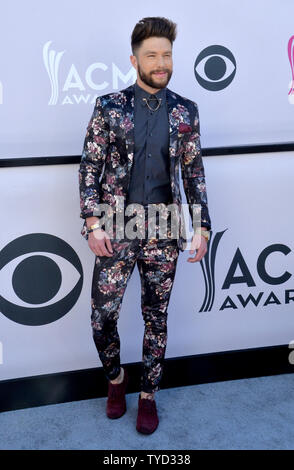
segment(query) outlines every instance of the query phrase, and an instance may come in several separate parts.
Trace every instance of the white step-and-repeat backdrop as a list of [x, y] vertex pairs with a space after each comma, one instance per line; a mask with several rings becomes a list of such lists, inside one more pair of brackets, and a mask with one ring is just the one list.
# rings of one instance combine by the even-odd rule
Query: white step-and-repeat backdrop
[[178, 35], [173, 48], [174, 72], [168, 86], [173, 90], [196, 101], [200, 111], [202, 143], [204, 147], [293, 141], [294, 115], [294, 63], [294, 0], [246, 0], [211, 0], [207, 2], [188, 0], [182, 3], [177, 0], [151, 0], [147, 2], [132, 0], [105, 2], [94, 0], [52, 0], [47, 2], [11, 0], [1, 3], [0, 54], [0, 81], [2, 86], [0, 112], [0, 157], [80, 155], [87, 122], [92, 112], [96, 96], [124, 88], [136, 80], [136, 72], [130, 61], [130, 35], [137, 21], [146, 16], [165, 16], [178, 23]]
[[[270, 0], [239, 2], [233, 0], [202, 2], [151, 1], [145, 5], [130, 0], [109, 4], [88, 0], [83, 3], [70, 1], [41, 3], [29, 0], [7, 2], [1, 8], [0, 55], [0, 158], [80, 155], [87, 126], [97, 96], [126, 87], [135, 81], [136, 74], [130, 63], [130, 34], [136, 22], [146, 16], [165, 16], [178, 23], [178, 36], [174, 44], [174, 72], [169, 88], [196, 101], [199, 105], [202, 147], [285, 142], [294, 140], [294, 28], [293, 24], [294, 4], [291, 0], [281, 2]], [[294, 152], [204, 158], [209, 205], [213, 228], [208, 262], [189, 264], [189, 251], [181, 252], [169, 309], [167, 358], [171, 357], [289, 343], [294, 339], [293, 316], [294, 287], [293, 282], [294, 263], [293, 256], [294, 225], [292, 219]], [[101, 366], [90, 329], [90, 296], [94, 256], [80, 233], [82, 221], [79, 216], [78, 164], [0, 168], [1, 199], [0, 267], [0, 380]], [[122, 362], [141, 361], [144, 322], [140, 310], [140, 278], [136, 268], [125, 293], [119, 321]]]

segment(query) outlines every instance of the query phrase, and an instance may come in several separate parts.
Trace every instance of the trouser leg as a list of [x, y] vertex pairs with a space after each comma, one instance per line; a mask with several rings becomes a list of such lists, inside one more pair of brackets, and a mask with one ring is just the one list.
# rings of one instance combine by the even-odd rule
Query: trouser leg
[[134, 250], [129, 249], [134, 247], [131, 241], [125, 241], [120, 243], [112, 242], [114, 254], [110, 257], [104, 256], [96, 256], [93, 274], [91, 300], [92, 309], [91, 322], [94, 342], [104, 369], [107, 379], [113, 380], [120, 374], [120, 340], [117, 328], [117, 322], [126, 286], [135, 265], [136, 259], [134, 255]]
[[163, 371], [163, 364], [165, 355], [167, 340], [167, 310], [174, 280], [179, 252], [175, 238], [172, 240], [158, 240], [154, 243], [147, 242], [137, 261], [141, 280], [141, 306], [145, 327], [144, 332], [142, 356], [143, 364], [143, 369], [141, 379], [141, 390], [147, 393], [151, 393], [160, 390], [160, 383]]

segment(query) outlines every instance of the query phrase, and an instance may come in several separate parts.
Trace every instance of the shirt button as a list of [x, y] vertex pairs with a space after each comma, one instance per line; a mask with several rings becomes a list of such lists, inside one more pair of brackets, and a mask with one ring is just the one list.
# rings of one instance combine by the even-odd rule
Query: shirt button
[[149, 152], [148, 157], [151, 157], [151, 154]]
[[149, 179], [149, 175], [147, 175], [147, 179]]
[[152, 136], [152, 133], [150, 133], [149, 136]]

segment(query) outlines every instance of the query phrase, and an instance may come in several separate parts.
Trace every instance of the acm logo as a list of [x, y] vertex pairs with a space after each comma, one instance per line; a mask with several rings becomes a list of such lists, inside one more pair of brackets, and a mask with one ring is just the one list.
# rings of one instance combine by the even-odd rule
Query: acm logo
[[[60, 70], [61, 60], [65, 51], [57, 51], [50, 48], [53, 41], [47, 41], [43, 48], [43, 62], [47, 72], [51, 87], [51, 96], [47, 105], [56, 105], [60, 102], [61, 105], [70, 104], [90, 103], [94, 105], [98, 93], [106, 89], [111, 85], [114, 90], [119, 88], [119, 80], [126, 85], [129, 81], [134, 82], [136, 78], [136, 72], [133, 67], [129, 68], [126, 73], [122, 72], [116, 64], [112, 62], [110, 72], [106, 63], [100, 62], [91, 63], [84, 72], [82, 77], [74, 63], [68, 71], [63, 70], [63, 74], [67, 75], [62, 81]], [[94, 77], [101, 74], [103, 77], [112, 76], [112, 84], [108, 81], [103, 79], [99, 82], [97, 77]], [[91, 95], [94, 89], [94, 96]]]
[[[249, 289], [257, 286], [253, 276], [239, 246], [234, 254], [221, 288], [223, 290], [229, 290], [232, 285], [247, 285], [249, 293], [246, 297], [238, 293], [234, 299], [231, 294], [226, 296], [219, 307], [219, 310], [245, 308], [249, 303], [256, 307], [261, 306], [266, 306], [271, 304], [280, 305], [281, 303], [277, 295], [273, 290], [267, 294], [264, 292], [259, 292], [254, 296]], [[204, 258], [200, 263], [205, 281], [205, 293], [203, 302], [199, 312], [211, 311], [214, 303], [216, 278], [215, 280], [215, 268], [218, 246], [226, 230], [216, 233], [210, 240], [207, 245], [207, 252]], [[286, 282], [291, 278], [292, 274], [287, 271], [282, 272], [279, 276], [272, 276], [267, 269], [268, 258], [273, 253], [278, 253], [286, 256], [292, 251], [286, 244], [276, 243], [265, 247], [259, 255], [256, 264], [256, 269], [260, 280], [269, 286], [279, 286]], [[285, 289], [284, 296], [284, 303], [289, 304], [294, 301], [294, 289]], [[237, 276], [236, 272], [238, 268], [241, 272], [241, 276]]]

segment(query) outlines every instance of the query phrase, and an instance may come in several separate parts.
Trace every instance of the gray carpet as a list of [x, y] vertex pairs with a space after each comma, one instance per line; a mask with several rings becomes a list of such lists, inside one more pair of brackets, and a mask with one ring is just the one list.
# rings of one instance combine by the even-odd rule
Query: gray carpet
[[176, 450], [207, 449], [294, 449], [294, 374], [285, 374], [275, 376], [219, 382], [161, 390], [155, 394], [160, 423], [156, 431], [150, 435], [144, 435], [137, 432], [136, 425], [138, 393], [127, 394], [127, 413], [117, 420], [111, 420], [105, 415], [106, 397], [0, 413], [0, 449], [53, 449], [92, 449], [157, 450], [172, 449]]

